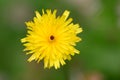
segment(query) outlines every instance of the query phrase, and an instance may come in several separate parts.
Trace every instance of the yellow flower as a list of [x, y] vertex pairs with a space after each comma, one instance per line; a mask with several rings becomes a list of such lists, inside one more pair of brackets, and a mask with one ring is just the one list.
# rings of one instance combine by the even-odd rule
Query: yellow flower
[[71, 60], [71, 55], [78, 54], [79, 54], [79, 50], [75, 49], [74, 46], [76, 46], [76, 42], [82, 41], [81, 40], [81, 38], [76, 35], [81, 32], [82, 32], [82, 28], [79, 27], [79, 24], [73, 24], [72, 22], [72, 18], [67, 19], [69, 15], [70, 12], [66, 10], [64, 12], [61, 16], [56, 17], [56, 14], [57, 10], [54, 10], [52, 13], [51, 10], [45, 10], [47, 11], [42, 10], [42, 16], [38, 11], [34, 12], [36, 13], [36, 17], [34, 17], [33, 21], [26, 22], [27, 28], [28, 29], [27, 34], [25, 38], [21, 39], [21, 41], [26, 48], [23, 50], [28, 52], [25, 53], [28, 54], [32, 54], [30, 58], [28, 60], [30, 63], [33, 60], [40, 62], [42, 59], [44, 62], [44, 68], [50, 68], [54, 66], [56, 70], [57, 69], [60, 68], [60, 65], [64, 65], [65, 64], [65, 60]]

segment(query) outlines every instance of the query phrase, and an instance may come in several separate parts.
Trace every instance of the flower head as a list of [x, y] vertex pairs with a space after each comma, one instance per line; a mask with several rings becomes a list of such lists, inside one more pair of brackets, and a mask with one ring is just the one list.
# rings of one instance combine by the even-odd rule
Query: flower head
[[76, 42], [82, 41], [81, 40], [81, 38], [76, 35], [81, 32], [82, 32], [82, 28], [79, 27], [79, 24], [73, 24], [72, 22], [72, 18], [67, 19], [69, 15], [70, 12], [66, 10], [61, 16], [56, 17], [56, 14], [57, 10], [54, 10], [52, 13], [51, 10], [45, 10], [47, 11], [42, 10], [42, 16], [38, 11], [34, 12], [36, 13], [36, 17], [34, 17], [33, 21], [26, 22], [27, 27], [28, 31], [27, 32], [27, 36], [25, 38], [21, 39], [21, 41], [26, 48], [23, 50], [28, 52], [25, 53], [27, 54], [31, 54], [31, 56], [28, 60], [30, 63], [33, 60], [40, 62], [42, 59], [44, 62], [44, 68], [50, 68], [54, 66], [56, 68], [54, 69], [60, 68], [60, 65], [64, 65], [65, 64], [65, 60], [71, 60], [71, 55], [74, 55], [75, 53], [79, 54], [79, 50], [75, 49], [74, 46], [76, 46]]

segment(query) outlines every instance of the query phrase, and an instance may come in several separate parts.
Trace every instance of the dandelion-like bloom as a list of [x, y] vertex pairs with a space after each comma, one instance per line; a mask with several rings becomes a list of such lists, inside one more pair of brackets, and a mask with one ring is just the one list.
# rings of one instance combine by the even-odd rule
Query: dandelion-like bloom
[[76, 42], [82, 41], [81, 40], [81, 38], [76, 35], [81, 32], [82, 32], [82, 28], [79, 27], [79, 24], [73, 24], [72, 22], [72, 18], [67, 19], [69, 15], [70, 12], [66, 10], [61, 16], [56, 17], [56, 14], [57, 10], [54, 10], [52, 13], [51, 10], [45, 10], [47, 11], [42, 10], [42, 16], [38, 11], [34, 12], [36, 13], [36, 17], [34, 17], [33, 21], [26, 22], [27, 27], [28, 31], [27, 32], [27, 36], [25, 38], [21, 39], [21, 41], [26, 48], [23, 50], [27, 51], [26, 54], [32, 54], [30, 58], [28, 60], [30, 63], [33, 60], [40, 62], [42, 59], [44, 62], [44, 68], [50, 68], [54, 66], [56, 70], [57, 69], [60, 68], [60, 65], [64, 65], [65, 64], [65, 60], [71, 60], [71, 55], [78, 54], [79, 54], [79, 50], [75, 49], [74, 46], [76, 46]]

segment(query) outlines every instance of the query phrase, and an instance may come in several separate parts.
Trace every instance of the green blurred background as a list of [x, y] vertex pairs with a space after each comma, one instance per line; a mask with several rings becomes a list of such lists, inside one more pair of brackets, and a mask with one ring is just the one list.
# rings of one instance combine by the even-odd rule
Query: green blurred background
[[[0, 80], [120, 80], [120, 0], [0, 0]], [[61, 68], [57, 70], [53, 68], [49, 70], [50, 69], [43, 69], [43, 64], [42, 62], [38, 64], [34, 61], [30, 63], [27, 62], [27, 60], [30, 55], [26, 56], [24, 52], [23, 51], [23, 47], [20, 41], [21, 38], [25, 37], [26, 33], [26, 27], [24, 22], [27, 21], [31, 20], [35, 16], [34, 11], [37, 10], [41, 12], [41, 9], [58, 9], [60, 16], [62, 12], [67, 9], [67, 10], [71, 11], [70, 17], [74, 19], [73, 23], [79, 23], [83, 29], [84, 30], [80, 35], [82, 38], [82, 42], [81, 42], [77, 44], [77, 48], [81, 51], [81, 55], [75, 55], [72, 59], [71, 61], [65, 61], [68, 63], [64, 66], [61, 66]]]

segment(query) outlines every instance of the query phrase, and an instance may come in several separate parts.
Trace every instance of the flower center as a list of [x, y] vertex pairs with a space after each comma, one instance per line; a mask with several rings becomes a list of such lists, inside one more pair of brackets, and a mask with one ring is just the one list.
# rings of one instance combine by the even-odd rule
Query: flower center
[[54, 36], [52, 34], [50, 37], [50, 40], [54, 40]]

